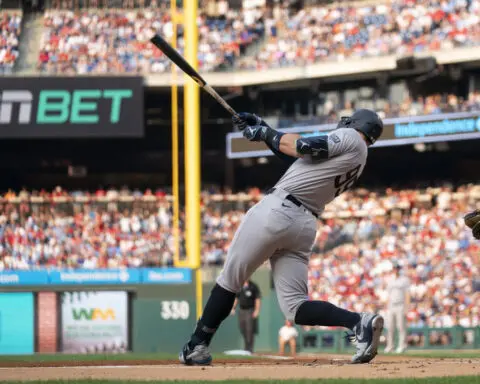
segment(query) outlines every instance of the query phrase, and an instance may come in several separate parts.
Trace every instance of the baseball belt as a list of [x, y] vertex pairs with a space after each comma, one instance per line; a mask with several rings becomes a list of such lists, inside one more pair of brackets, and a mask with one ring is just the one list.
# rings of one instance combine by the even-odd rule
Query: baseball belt
[[[313, 215], [318, 219], [318, 215], [314, 212], [307, 208], [296, 198], [293, 195], [289, 194], [285, 196], [285, 199], [288, 200], [294, 204], [298, 207], [301, 207], [305, 209]], [[275, 192], [276, 188], [270, 188], [266, 193], [267, 195]]]

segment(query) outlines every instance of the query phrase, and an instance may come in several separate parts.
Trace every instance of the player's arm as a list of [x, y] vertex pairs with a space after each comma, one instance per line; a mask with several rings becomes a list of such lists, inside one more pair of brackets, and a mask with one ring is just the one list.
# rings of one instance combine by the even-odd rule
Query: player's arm
[[254, 311], [253, 313], [253, 317], [256, 318], [258, 317], [260, 312], [261, 306], [261, 292], [257, 285], [255, 284], [252, 286], [254, 287], [255, 305]]
[[311, 155], [312, 158], [319, 159], [327, 159], [338, 155], [344, 152], [345, 150], [340, 138], [334, 133], [329, 134], [323, 134], [307, 137], [303, 137], [297, 134], [283, 134], [279, 140], [279, 151], [289, 156], [296, 157], [302, 157], [306, 155]]
[[234, 301], [234, 303], [231, 311], [231, 315], [235, 315], [236, 307], [238, 303], [238, 298], [236, 297]]
[[410, 295], [408, 291], [407, 291], [405, 295], [405, 301], [404, 306], [405, 304], [405, 308], [408, 312], [408, 309], [410, 305]]
[[349, 150], [349, 146], [340, 133], [332, 132], [305, 137], [295, 134], [286, 134], [281, 138], [280, 147], [283, 152], [295, 154], [298, 157], [302, 157], [309, 154], [314, 159], [328, 159], [339, 155]]
[[[280, 144], [278, 148], [274, 147], [273, 142], [274, 141], [270, 142], [266, 140], [265, 141], [266, 144], [272, 152], [279, 158], [285, 162], [291, 164], [296, 161], [299, 156], [296, 155], [287, 150], [289, 148], [282, 148], [282, 142], [283, 140], [280, 141]], [[285, 134], [281, 137], [283, 137], [291, 134]]]
[[253, 317], [256, 318], [258, 317], [261, 309], [261, 298], [256, 298], [255, 302], [255, 306], [253, 314]]
[[410, 305], [411, 298], [410, 295], [410, 289], [409, 291], [410, 284], [408, 279], [405, 283], [404, 290], [405, 288], [405, 301], [404, 306], [405, 304], [405, 308], [408, 312], [408, 309]]
[[236, 121], [243, 121], [235, 126], [243, 132], [244, 137], [251, 141], [264, 141], [274, 153], [282, 153], [290, 159], [294, 159], [308, 155], [316, 159], [327, 159], [338, 155], [346, 151], [348, 147], [337, 133], [323, 134], [307, 137], [303, 137], [297, 134], [283, 133], [276, 130], [268, 126], [262, 119], [255, 115], [249, 114], [241, 114], [239, 118], [234, 118], [234, 126]]

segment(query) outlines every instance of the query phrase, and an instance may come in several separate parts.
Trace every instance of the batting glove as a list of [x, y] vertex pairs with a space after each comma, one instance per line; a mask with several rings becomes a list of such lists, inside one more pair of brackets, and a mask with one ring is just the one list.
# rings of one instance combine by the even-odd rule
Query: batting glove
[[262, 119], [258, 116], [254, 114], [243, 112], [232, 117], [233, 126], [235, 130], [244, 131], [248, 126], [253, 127], [259, 125], [262, 123]]
[[247, 126], [243, 131], [243, 135], [247, 140], [252, 141], [260, 141], [264, 140], [267, 127], [260, 125], [257, 125], [253, 126]]

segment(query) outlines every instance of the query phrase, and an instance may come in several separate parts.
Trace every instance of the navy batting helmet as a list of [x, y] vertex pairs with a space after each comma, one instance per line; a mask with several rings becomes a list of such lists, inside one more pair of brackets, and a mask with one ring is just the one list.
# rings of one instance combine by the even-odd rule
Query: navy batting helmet
[[355, 112], [349, 117], [342, 117], [337, 127], [337, 128], [341, 128], [345, 127], [352, 128], [358, 131], [363, 133], [366, 137], [369, 144], [374, 144], [381, 135], [383, 131], [383, 123], [379, 116], [375, 112], [371, 110], [365, 109], [360, 109]]

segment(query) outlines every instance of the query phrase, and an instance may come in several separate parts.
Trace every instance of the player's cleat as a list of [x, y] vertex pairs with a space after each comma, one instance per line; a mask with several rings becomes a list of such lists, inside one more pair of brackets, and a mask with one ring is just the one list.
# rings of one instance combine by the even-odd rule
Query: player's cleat
[[353, 333], [347, 337], [356, 344], [356, 352], [352, 359], [352, 363], [357, 364], [370, 362], [377, 354], [380, 336], [383, 330], [384, 321], [383, 317], [375, 314], [362, 313], [360, 321], [353, 329]]
[[210, 365], [212, 361], [212, 358], [209, 350], [207, 346], [203, 343], [195, 345], [193, 348], [194, 349], [190, 348], [189, 343], [186, 343], [183, 348], [179, 355], [179, 361], [186, 365]]
[[391, 353], [393, 350], [393, 348], [389, 347], [388, 347], [384, 349], [384, 353]]

